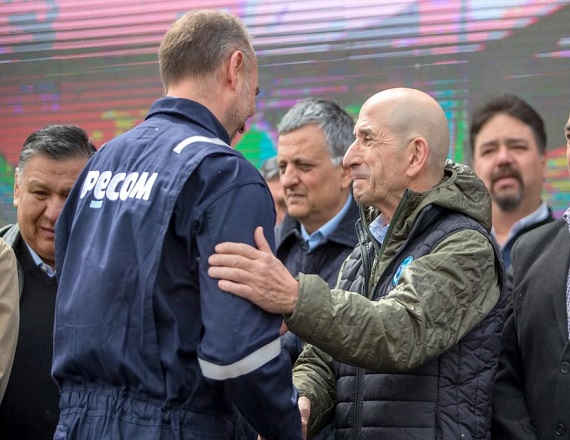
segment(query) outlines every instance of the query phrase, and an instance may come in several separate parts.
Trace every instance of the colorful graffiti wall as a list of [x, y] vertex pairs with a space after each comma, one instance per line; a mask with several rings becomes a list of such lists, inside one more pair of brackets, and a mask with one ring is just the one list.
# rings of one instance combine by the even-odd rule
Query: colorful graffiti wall
[[13, 174], [23, 142], [32, 131], [47, 124], [74, 123], [86, 129], [97, 146], [141, 121], [152, 102], [162, 94], [156, 53], [162, 35], [175, 19], [192, 8], [209, 7], [231, 11], [242, 17], [251, 30], [259, 59], [261, 95], [258, 100], [258, 111], [237, 146], [257, 167], [264, 159], [275, 154], [275, 126], [288, 107], [308, 95], [335, 99], [355, 116], [364, 100], [379, 90], [396, 86], [417, 87], [431, 94], [441, 103], [448, 115], [452, 135], [450, 157], [465, 163], [469, 113], [472, 106], [498, 92], [517, 93], [538, 108], [547, 123], [550, 153], [548, 182], [545, 195], [559, 215], [570, 203], [565, 184], [567, 176], [562, 128], [570, 112], [568, 78], [570, 74], [570, 0], [389, 0], [324, 1], [320, 0], [179, 0], [175, 1], [77, 0], [0, 0], [0, 226], [16, 219], [12, 203]]

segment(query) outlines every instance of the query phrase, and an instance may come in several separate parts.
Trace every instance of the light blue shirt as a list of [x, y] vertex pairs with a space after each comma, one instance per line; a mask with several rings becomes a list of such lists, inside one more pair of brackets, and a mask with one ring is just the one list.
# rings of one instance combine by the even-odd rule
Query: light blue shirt
[[34, 262], [45, 274], [51, 278], [55, 276], [55, 272], [53, 268], [44, 262], [43, 261], [35, 251], [24, 241], [31, 255]]
[[389, 227], [389, 224], [384, 225], [385, 221], [383, 214], [381, 214], [370, 223], [369, 228], [370, 232], [375, 239], [381, 244], [385, 238], [387, 231]]
[[[501, 247], [501, 249], [505, 247], [514, 236], [521, 230], [529, 226], [537, 223], [544, 220], [548, 217], [549, 213], [548, 206], [546, 201], [542, 201], [541, 205], [533, 212], [527, 216], [519, 220], [513, 224], [509, 232], [507, 239]], [[495, 237], [495, 231], [493, 227], [491, 232], [493, 237]]]
[[303, 238], [307, 243], [310, 251], [326, 240], [329, 235], [335, 230], [349, 209], [352, 202], [352, 196], [350, 193], [342, 209], [330, 220], [313, 233], [309, 235], [304, 226], [301, 223], [300, 230]]

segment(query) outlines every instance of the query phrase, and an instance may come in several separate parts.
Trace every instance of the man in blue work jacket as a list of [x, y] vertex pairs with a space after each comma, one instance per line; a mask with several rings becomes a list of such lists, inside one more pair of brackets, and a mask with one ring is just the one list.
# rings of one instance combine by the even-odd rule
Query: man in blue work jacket
[[252, 244], [255, 226], [273, 231], [275, 213], [270, 193], [260, 173], [238, 152], [230, 147], [232, 138], [244, 129], [244, 124], [255, 112], [255, 99], [258, 89], [257, 61], [246, 28], [235, 16], [217, 11], [198, 10], [181, 17], [164, 36], [159, 53], [161, 76], [167, 93], [153, 104], [144, 122], [103, 146], [88, 164], [71, 193], [56, 228], [56, 257], [60, 283], [56, 307], [53, 374], [61, 390], [61, 415], [55, 438], [106, 439], [126, 438], [141, 439], [226, 439], [232, 435], [235, 405], [265, 439], [301, 439], [301, 424], [288, 354], [281, 350], [279, 334], [282, 317], [262, 311], [250, 302], [223, 292], [207, 274], [207, 259], [218, 242], [237, 241]]

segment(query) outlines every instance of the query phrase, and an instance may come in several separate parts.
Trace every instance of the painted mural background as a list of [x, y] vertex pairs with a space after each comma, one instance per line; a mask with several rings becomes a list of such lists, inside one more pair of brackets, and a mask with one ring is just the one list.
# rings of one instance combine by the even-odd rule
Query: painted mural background
[[533, 104], [545, 119], [549, 141], [549, 171], [545, 195], [559, 216], [570, 203], [570, 196], [563, 131], [570, 109], [570, 27], [570, 0], [355, 0], [350, 2], [330, 0], [175, 0], [89, 0], [0, 0], [0, 226], [16, 219], [12, 205], [13, 175], [22, 143], [31, 132], [47, 124], [70, 123], [82, 126], [98, 146], [141, 121], [153, 101], [162, 95], [156, 52], [162, 36], [174, 19], [193, 8], [207, 7], [227, 10], [241, 16], [251, 30], [259, 60], [261, 93], [256, 115], [236, 147], [256, 166], [275, 153], [275, 126], [288, 107], [307, 96], [334, 98], [355, 116], [364, 100], [379, 90], [400, 85], [426, 90], [443, 105], [450, 122], [451, 142], [450, 158], [467, 163], [466, 148], [470, 108], [496, 93], [514, 92]]

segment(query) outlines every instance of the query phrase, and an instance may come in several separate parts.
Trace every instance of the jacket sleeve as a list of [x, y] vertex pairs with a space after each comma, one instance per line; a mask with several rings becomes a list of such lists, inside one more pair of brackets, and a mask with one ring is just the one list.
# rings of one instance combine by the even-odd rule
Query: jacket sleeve
[[199, 220], [195, 230], [199, 259], [198, 264], [201, 311], [203, 330], [198, 348], [198, 360], [203, 375], [207, 380], [223, 382], [228, 395], [252, 426], [267, 440], [280, 438], [295, 439], [301, 438], [301, 422], [297, 404], [298, 394], [292, 383], [292, 368], [289, 354], [282, 349], [279, 332], [282, 320], [280, 315], [267, 313], [249, 301], [219, 290], [218, 281], [207, 276], [208, 259], [217, 243], [229, 241], [253, 244], [253, 233], [256, 226], [263, 226], [273, 244], [272, 233], [275, 221], [273, 202], [269, 191], [260, 175], [251, 165], [235, 159], [218, 157], [206, 161], [199, 167], [205, 172], [198, 176], [205, 182], [203, 188], [204, 202], [199, 204], [194, 217]]
[[7, 385], [10, 374], [17, 342], [19, 326], [19, 290], [16, 258], [12, 249], [0, 238], [0, 346], [2, 349], [0, 353], [0, 402], [1, 402]]
[[307, 397], [311, 403], [311, 410], [309, 424], [308, 428], [310, 437], [319, 432], [325, 425], [331, 421], [334, 415], [336, 382], [333, 367], [333, 359], [328, 355], [314, 346], [306, 343], [295, 365], [293, 372], [293, 380], [295, 385], [299, 391], [300, 396]]
[[[494, 440], [526, 439], [533, 440], [537, 438], [533, 427], [523, 391], [524, 375], [522, 368], [523, 363], [520, 354], [520, 347], [518, 341], [515, 314], [511, 306], [508, 311], [508, 316], [503, 330], [501, 352], [496, 376], [492, 401], [493, 413], [491, 433]], [[507, 273], [507, 284], [512, 292], [513, 269], [511, 265]]]
[[487, 315], [497, 303], [500, 295], [500, 277], [492, 244], [479, 231], [463, 230], [446, 238], [429, 254], [415, 260], [403, 270], [398, 283], [388, 295], [377, 301], [373, 301], [357, 293], [335, 289], [330, 292], [324, 281], [316, 279], [314, 275], [299, 275], [300, 292], [295, 311], [286, 321], [289, 329], [306, 341], [317, 346], [337, 360], [360, 367], [384, 371], [404, 371], [414, 368], [439, 355], [455, 344]]

